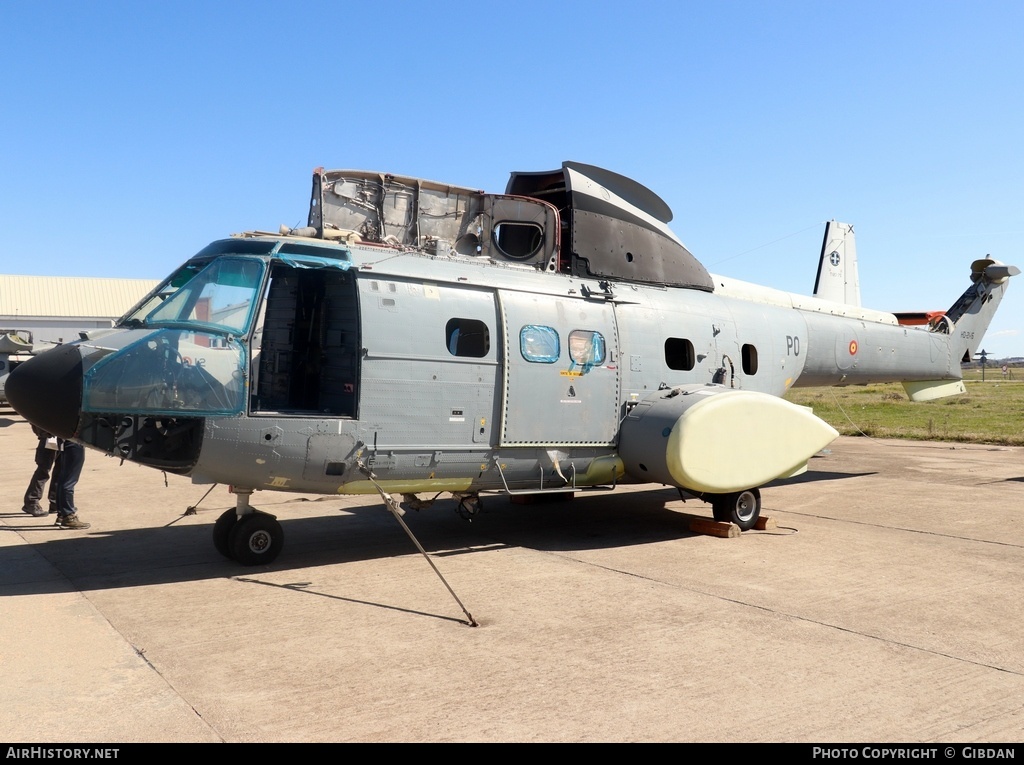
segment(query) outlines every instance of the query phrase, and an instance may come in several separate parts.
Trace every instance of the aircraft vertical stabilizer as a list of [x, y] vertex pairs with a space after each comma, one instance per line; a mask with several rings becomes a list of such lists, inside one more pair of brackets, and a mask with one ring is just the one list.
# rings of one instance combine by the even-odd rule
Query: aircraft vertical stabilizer
[[[989, 258], [973, 261], [971, 268], [971, 284], [949, 310], [931, 320], [931, 332], [949, 335], [950, 369], [972, 360], [980, 345], [983, 337], [1006, 290], [1009, 277], [1020, 274], [1020, 269]], [[904, 387], [912, 401], [927, 401], [966, 392], [962, 380], [937, 379], [931, 380], [905, 381]]]
[[1009, 277], [1021, 273], [1017, 267], [1005, 265], [993, 259], [987, 258], [974, 261], [971, 267], [971, 285], [946, 313], [943, 319], [945, 326], [941, 328], [949, 332], [953, 339], [953, 350], [962, 362], [970, 361], [979, 348], [986, 330], [1005, 292]]
[[833, 302], [861, 306], [861, 301], [854, 231], [852, 225], [831, 220], [827, 223], [823, 240], [814, 290], [815, 297]]

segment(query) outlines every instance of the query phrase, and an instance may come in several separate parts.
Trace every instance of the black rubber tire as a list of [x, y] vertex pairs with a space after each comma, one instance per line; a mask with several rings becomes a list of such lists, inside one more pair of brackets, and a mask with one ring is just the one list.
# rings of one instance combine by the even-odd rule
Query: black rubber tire
[[222, 555], [227, 558], [232, 558], [230, 547], [230, 534], [236, 523], [237, 517], [235, 509], [229, 509], [220, 516], [215, 523], [213, 529], [213, 543], [216, 550]]
[[230, 533], [229, 546], [232, 558], [242, 565], [249, 566], [268, 564], [275, 560], [283, 547], [283, 528], [273, 516], [264, 513], [254, 512], [239, 519]]
[[715, 496], [712, 500], [713, 515], [716, 521], [734, 523], [743, 531], [749, 530], [755, 527], [760, 516], [761, 502], [759, 489], [754, 488], [748, 490]]

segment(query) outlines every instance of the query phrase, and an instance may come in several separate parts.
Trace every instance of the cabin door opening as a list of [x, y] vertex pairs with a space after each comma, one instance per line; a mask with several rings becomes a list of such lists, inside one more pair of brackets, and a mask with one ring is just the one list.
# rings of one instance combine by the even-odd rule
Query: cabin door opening
[[357, 300], [354, 280], [350, 272], [329, 268], [320, 269], [302, 268], [274, 264], [262, 322], [254, 340], [252, 413], [296, 413], [355, 417], [359, 368], [359, 330]]

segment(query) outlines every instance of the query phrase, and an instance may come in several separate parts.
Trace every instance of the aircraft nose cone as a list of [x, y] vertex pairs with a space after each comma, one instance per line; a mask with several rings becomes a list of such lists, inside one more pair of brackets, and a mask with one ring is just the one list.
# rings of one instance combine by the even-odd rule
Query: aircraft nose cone
[[32, 423], [57, 437], [70, 438], [74, 436], [77, 430], [82, 399], [83, 372], [81, 355], [77, 346], [66, 345], [53, 349], [20, 364], [8, 376], [5, 389], [7, 399], [14, 409]]

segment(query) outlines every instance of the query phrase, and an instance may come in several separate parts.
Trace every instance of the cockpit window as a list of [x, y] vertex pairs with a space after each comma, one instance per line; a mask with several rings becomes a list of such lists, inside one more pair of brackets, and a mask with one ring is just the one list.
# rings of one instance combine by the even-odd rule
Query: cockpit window
[[198, 261], [191, 260], [176, 271], [138, 305], [130, 311], [120, 320], [119, 324], [127, 324], [131, 326], [142, 326], [146, 317], [185, 284], [208, 265], [209, 260]]
[[247, 331], [262, 282], [265, 267], [261, 259], [223, 256], [206, 263], [192, 261], [180, 269], [168, 280], [141, 306], [125, 318], [121, 323], [129, 326], [168, 327], [193, 326], [242, 334]]
[[245, 346], [238, 340], [194, 329], [160, 329], [143, 335], [137, 342], [101, 359], [83, 375], [83, 412], [160, 415], [235, 415], [242, 411], [247, 390]]

